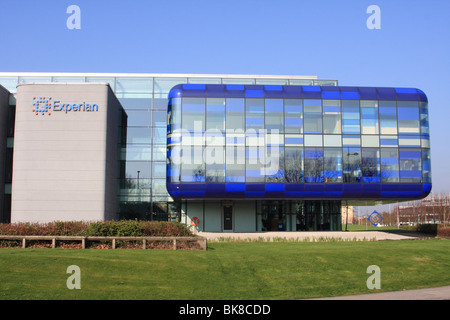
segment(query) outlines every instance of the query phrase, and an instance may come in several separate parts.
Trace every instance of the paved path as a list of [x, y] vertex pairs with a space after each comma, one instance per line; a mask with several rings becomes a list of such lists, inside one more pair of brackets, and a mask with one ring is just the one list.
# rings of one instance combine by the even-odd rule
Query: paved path
[[444, 286], [444, 287], [410, 290], [399, 291], [376, 293], [367, 294], [359, 295], [353, 295], [340, 297], [320, 298], [311, 300], [450, 300], [450, 286]]
[[274, 239], [299, 240], [298, 241], [332, 239], [345, 240], [349, 241], [354, 240], [397, 240], [416, 239], [422, 237], [422, 235], [406, 233], [398, 234], [379, 231], [325, 231], [321, 232], [319, 231], [309, 232], [306, 231], [302, 232], [256, 232], [242, 233], [238, 232], [232, 233], [210, 232], [199, 232], [198, 235], [205, 237], [209, 240], [234, 239], [239, 240], [260, 240], [271, 241]]

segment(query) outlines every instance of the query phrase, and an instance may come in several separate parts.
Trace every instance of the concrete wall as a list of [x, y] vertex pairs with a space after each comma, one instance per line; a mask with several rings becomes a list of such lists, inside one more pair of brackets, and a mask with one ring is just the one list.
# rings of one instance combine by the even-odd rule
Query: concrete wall
[[0, 221], [4, 220], [3, 216], [4, 204], [5, 170], [5, 161], [7, 134], [7, 128], [8, 112], [9, 100], [10, 92], [0, 85]]
[[[11, 222], [27, 221], [31, 222], [68, 221], [94, 221], [110, 219], [115, 216], [117, 184], [118, 128], [117, 118], [120, 104], [113, 95], [108, 85], [92, 83], [67, 84], [63, 83], [37, 84], [19, 84], [17, 91], [16, 117], [14, 142]], [[33, 113], [33, 102], [39, 97], [51, 97], [50, 102], [60, 100], [60, 104], [79, 104], [84, 102], [98, 105], [98, 111], [57, 111], [50, 109], [48, 113]]]

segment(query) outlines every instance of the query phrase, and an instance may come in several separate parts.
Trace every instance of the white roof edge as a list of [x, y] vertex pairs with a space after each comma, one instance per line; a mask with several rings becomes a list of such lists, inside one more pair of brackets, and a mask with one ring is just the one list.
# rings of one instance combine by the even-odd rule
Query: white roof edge
[[[318, 76], [290, 75], [255, 75], [233, 74], [193, 74], [171, 73], [88, 73], [78, 72], [74, 73], [60, 72], [0, 72], [0, 76], [52, 76], [83, 77], [175, 77], [206, 78], [210, 77], [221, 78], [231, 78], [229, 79], [239, 78], [272, 79], [311, 79], [318, 79]], [[333, 80], [331, 79], [322, 79], [325, 80]]]

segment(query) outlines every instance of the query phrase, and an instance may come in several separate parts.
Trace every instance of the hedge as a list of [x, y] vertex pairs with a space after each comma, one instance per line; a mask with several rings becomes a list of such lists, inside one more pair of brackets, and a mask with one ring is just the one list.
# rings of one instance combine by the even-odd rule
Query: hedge
[[174, 222], [150, 221], [126, 220], [114, 221], [86, 222], [76, 221], [68, 222], [58, 221], [47, 223], [22, 223], [0, 224], [0, 235], [39, 235], [48, 236], [52, 235], [57, 236], [145, 236], [194, 236], [185, 224]]

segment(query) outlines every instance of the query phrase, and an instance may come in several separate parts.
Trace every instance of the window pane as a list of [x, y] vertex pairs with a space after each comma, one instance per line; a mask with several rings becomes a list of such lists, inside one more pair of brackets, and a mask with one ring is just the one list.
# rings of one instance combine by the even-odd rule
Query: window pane
[[380, 128], [381, 134], [397, 134], [397, 110], [395, 101], [379, 101], [379, 110], [380, 124]]
[[155, 78], [154, 81], [154, 90], [155, 94], [162, 93], [169, 93], [169, 92], [175, 85], [187, 83], [187, 79], [185, 78]]
[[250, 99], [245, 99], [246, 103], [246, 130], [252, 129], [256, 130], [260, 129], [264, 129], [264, 99], [254, 99], [248, 98]]
[[400, 182], [421, 182], [422, 176], [422, 172], [421, 159], [422, 157], [420, 148], [400, 148], [399, 151], [400, 175]]
[[398, 113], [398, 120], [399, 134], [420, 134], [420, 119], [418, 103], [417, 101], [397, 101]]
[[280, 133], [284, 132], [284, 124], [283, 103], [283, 99], [265, 99], [265, 128], [269, 133], [273, 130]]
[[240, 130], [243, 132], [245, 129], [245, 99], [238, 99], [230, 98], [226, 100], [226, 131]]
[[206, 171], [206, 175], [205, 182], [225, 182], [225, 146], [208, 146], [205, 152]]
[[128, 127], [127, 130], [127, 144], [138, 144], [142, 143], [151, 144], [151, 128], [139, 127]]
[[338, 148], [324, 148], [324, 181], [333, 183], [342, 182], [342, 175], [343, 177], [342, 168], [342, 149]]
[[134, 110], [127, 110], [126, 112], [128, 117], [127, 120], [128, 127], [133, 126], [151, 126], [151, 111], [141, 110], [138, 111]]
[[341, 134], [341, 113], [340, 100], [323, 100], [323, 129], [324, 133], [329, 134]]
[[226, 182], [245, 182], [245, 147], [241, 146], [226, 146]]
[[428, 149], [422, 149], [422, 158], [423, 178], [423, 182], [426, 183], [430, 183], [432, 182], [431, 177], [432, 177], [431, 172], [431, 161], [430, 150]]
[[153, 162], [152, 165], [152, 178], [165, 178], [166, 176], [166, 163], [164, 162]]
[[261, 147], [246, 147], [246, 182], [265, 182], [265, 173], [263, 165], [265, 162], [265, 149]]
[[285, 99], [284, 102], [285, 124], [285, 133], [303, 133], [303, 103], [301, 99]]
[[205, 164], [203, 160], [203, 146], [183, 146], [182, 149], [181, 182], [205, 182]]
[[307, 183], [316, 183], [324, 181], [323, 176], [323, 152], [322, 148], [305, 148], [304, 177], [304, 181]]
[[153, 110], [153, 115], [152, 113], [153, 121], [153, 126], [161, 126], [166, 127], [167, 125], [167, 111], [157, 111]]
[[285, 147], [285, 181], [288, 183], [303, 183], [303, 147]]
[[195, 84], [221, 84], [221, 79], [219, 78], [188, 78], [188, 83]]
[[203, 132], [205, 129], [205, 98], [182, 98], [182, 129], [192, 132]]
[[180, 133], [181, 131], [182, 118], [181, 115], [182, 107], [181, 102], [181, 98], [173, 98], [169, 100], [168, 111], [167, 118], [168, 116], [168, 132], [171, 133], [176, 132]]
[[359, 105], [359, 101], [347, 100], [342, 100], [342, 122], [343, 126], [342, 131], [346, 134], [360, 134], [360, 124]]
[[284, 147], [280, 146], [267, 146], [267, 152], [264, 165], [265, 168], [266, 182], [284, 182], [285, 169], [284, 166]]
[[141, 160], [145, 160], [150, 161], [151, 159], [152, 153], [152, 149], [150, 145], [133, 145], [131, 144], [126, 146], [126, 148], [122, 148], [121, 153], [121, 160], [132, 161]]
[[428, 103], [426, 102], [419, 102], [420, 113], [421, 133], [423, 135], [428, 135], [429, 133], [429, 124], [428, 107]]
[[344, 183], [356, 183], [361, 182], [361, 153], [360, 148], [343, 148], [343, 169]]
[[148, 109], [148, 110], [152, 108], [152, 95], [150, 94], [137, 94], [119, 93], [121, 94], [116, 94], [116, 95], [122, 106], [125, 110], [136, 109]]
[[399, 167], [398, 148], [381, 148], [381, 182], [399, 182]]
[[153, 92], [153, 78], [123, 78], [120, 77], [116, 78], [116, 89], [115, 87], [116, 92], [139, 93], [149, 93]]
[[361, 118], [362, 134], [379, 134], [378, 117], [378, 102], [370, 100], [360, 100], [361, 112]]
[[168, 159], [167, 163], [167, 182], [170, 182], [175, 183], [180, 182], [181, 164], [181, 148], [178, 146], [169, 146], [167, 155]]
[[225, 98], [208, 98], [206, 101], [206, 130], [216, 130], [225, 131]]
[[321, 100], [312, 100], [307, 99], [303, 100], [304, 106], [304, 133], [322, 133], [322, 109]]
[[377, 148], [362, 148], [362, 168], [363, 182], [381, 182], [380, 175], [380, 150]]

